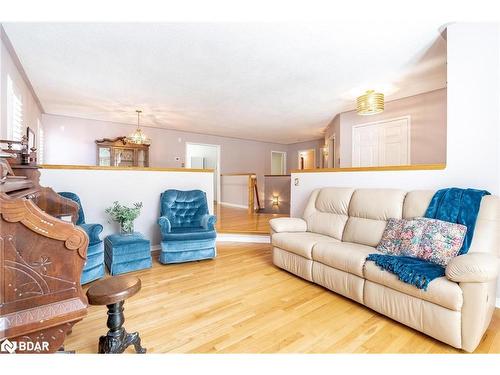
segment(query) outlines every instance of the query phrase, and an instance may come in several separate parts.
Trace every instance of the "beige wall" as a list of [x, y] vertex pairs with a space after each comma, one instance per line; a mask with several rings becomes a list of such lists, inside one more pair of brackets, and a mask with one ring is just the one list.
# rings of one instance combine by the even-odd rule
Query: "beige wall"
[[347, 167], [352, 166], [352, 127], [356, 125], [390, 119], [409, 115], [411, 119], [411, 164], [429, 164], [446, 162], [446, 99], [447, 92], [445, 88], [393, 101], [386, 102], [384, 112], [380, 114], [371, 116], [360, 116], [354, 111], [343, 112], [334, 118], [325, 131], [325, 139], [332, 134], [336, 134], [336, 160], [340, 159], [340, 164], [334, 166]]
[[320, 167], [320, 161], [321, 155], [320, 148], [323, 147], [324, 142], [325, 141], [322, 139], [310, 141], [297, 143], [288, 145], [287, 163], [289, 171], [299, 168], [298, 161], [298, 152], [302, 150], [315, 149], [316, 153], [316, 167]]

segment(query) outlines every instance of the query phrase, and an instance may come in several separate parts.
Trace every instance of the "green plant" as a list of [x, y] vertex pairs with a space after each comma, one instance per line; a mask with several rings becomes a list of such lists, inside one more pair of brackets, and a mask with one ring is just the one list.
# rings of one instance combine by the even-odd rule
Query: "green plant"
[[112, 206], [105, 209], [105, 212], [109, 215], [112, 220], [118, 222], [125, 230], [128, 223], [130, 226], [139, 215], [142, 207], [142, 202], [138, 202], [134, 203], [133, 207], [129, 207], [122, 205], [117, 201], [115, 201]]

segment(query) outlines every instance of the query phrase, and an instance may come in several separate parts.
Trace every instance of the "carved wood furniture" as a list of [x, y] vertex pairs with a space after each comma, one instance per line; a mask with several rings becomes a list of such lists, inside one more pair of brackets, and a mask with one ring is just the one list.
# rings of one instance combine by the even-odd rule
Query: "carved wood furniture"
[[114, 139], [108, 139], [106, 138], [95, 141], [97, 148], [96, 158], [98, 166], [111, 166], [134, 167], [149, 167], [149, 145], [129, 143], [125, 137], [118, 137]]
[[[76, 322], [82, 319], [87, 313], [87, 301], [81, 289], [80, 279], [87, 252], [88, 238], [84, 231], [67, 222], [58, 219], [53, 216], [66, 216], [74, 222], [78, 219], [78, 205], [56, 193], [50, 188], [39, 186], [39, 173], [36, 167], [30, 168], [10, 168], [4, 159], [0, 159], [0, 176], [7, 172], [0, 182], [0, 342], [6, 339], [17, 343], [17, 352], [54, 352], [61, 348], [66, 334]], [[25, 172], [23, 176], [14, 175], [13, 170]], [[18, 181], [25, 181], [24, 186], [19, 186]], [[28, 343], [38, 343], [37, 347]]]
[[146, 353], [146, 349], [141, 346], [141, 340], [138, 332], [131, 333], [127, 333], [123, 326], [125, 320], [123, 310], [124, 301], [137, 293], [141, 288], [141, 280], [133, 276], [114, 276], [114, 277], [97, 281], [88, 289], [87, 294], [88, 300], [91, 305], [106, 305], [108, 309], [107, 316], [108, 314], [107, 325], [109, 329], [107, 335], [100, 336], [98, 352], [102, 354], [114, 354], [123, 353], [129, 345], [134, 345], [136, 353]]
[[[4, 144], [8, 146], [1, 150], [12, 155], [12, 159], [10, 161], [11, 164], [16, 165], [36, 165], [37, 161], [36, 147], [29, 148], [28, 141], [28, 137], [22, 137], [21, 141], [7, 140], [0, 140], [0, 144]], [[12, 147], [15, 146], [16, 148]]]

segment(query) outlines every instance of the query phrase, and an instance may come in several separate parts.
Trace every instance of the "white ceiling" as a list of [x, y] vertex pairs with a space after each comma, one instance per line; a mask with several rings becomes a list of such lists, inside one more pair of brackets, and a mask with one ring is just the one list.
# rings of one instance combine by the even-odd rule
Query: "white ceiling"
[[439, 24], [419, 20], [413, 23], [337, 23], [333, 24], [233, 23], [11, 23], [3, 25], [44, 108], [46, 113], [135, 124], [135, 108], [144, 109], [143, 125], [202, 133], [282, 143], [291, 143], [319, 138], [326, 126], [336, 113], [353, 108], [355, 97], [368, 88], [384, 92], [389, 100], [444, 87], [446, 83], [445, 42], [440, 36]]

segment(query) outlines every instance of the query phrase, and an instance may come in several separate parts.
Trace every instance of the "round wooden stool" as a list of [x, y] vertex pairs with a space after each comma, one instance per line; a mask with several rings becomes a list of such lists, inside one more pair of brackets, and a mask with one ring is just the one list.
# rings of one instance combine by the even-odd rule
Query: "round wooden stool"
[[87, 294], [89, 304], [94, 305], [106, 305], [108, 309], [107, 327], [109, 328], [107, 335], [100, 337], [98, 353], [123, 353], [128, 346], [134, 345], [136, 353], [145, 353], [146, 349], [141, 346], [141, 341], [138, 332], [131, 333], [127, 333], [123, 326], [124, 321], [123, 306], [125, 300], [134, 295], [141, 289], [141, 279], [131, 276], [116, 276], [109, 278], [97, 281], [88, 289]]

